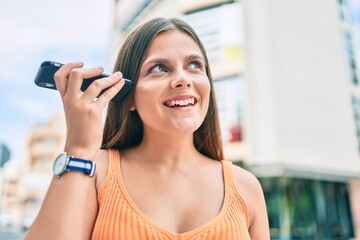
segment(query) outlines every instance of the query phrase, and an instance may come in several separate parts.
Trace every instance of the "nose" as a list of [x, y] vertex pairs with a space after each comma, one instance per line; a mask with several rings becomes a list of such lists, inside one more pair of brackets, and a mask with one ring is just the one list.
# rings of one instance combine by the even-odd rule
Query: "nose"
[[192, 86], [192, 82], [190, 78], [186, 73], [185, 71], [181, 71], [181, 72], [175, 75], [171, 82], [171, 88], [177, 89], [186, 88], [190, 88]]

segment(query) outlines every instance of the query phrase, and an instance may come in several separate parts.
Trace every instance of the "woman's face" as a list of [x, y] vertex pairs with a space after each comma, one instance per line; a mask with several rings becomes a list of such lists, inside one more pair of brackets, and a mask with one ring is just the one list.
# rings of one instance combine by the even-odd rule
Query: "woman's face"
[[192, 134], [202, 123], [208, 110], [210, 90], [210, 83], [205, 70], [205, 59], [199, 47], [191, 37], [184, 33], [177, 30], [160, 33], [153, 41], [149, 49], [141, 68], [135, 91], [133, 108], [136, 109], [143, 122], [144, 132], [155, 132], [174, 135]]

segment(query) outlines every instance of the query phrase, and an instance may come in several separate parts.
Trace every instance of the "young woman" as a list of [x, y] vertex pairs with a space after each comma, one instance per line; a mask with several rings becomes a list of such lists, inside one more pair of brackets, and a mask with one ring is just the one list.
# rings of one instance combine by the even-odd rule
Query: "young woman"
[[[26, 239], [147, 239], [151, 240], [180, 239], [226, 239], [230, 240], [251, 239], [270, 239], [265, 203], [261, 187], [255, 177], [247, 171], [224, 160], [213, 84], [205, 50], [192, 28], [182, 20], [157, 18], [149, 21], [136, 29], [126, 40], [118, 56], [113, 76], [95, 81], [84, 93], [80, 89], [83, 79], [99, 75], [103, 72], [103, 68], [84, 69], [82, 63], [68, 63], [55, 73], [56, 84], [63, 101], [67, 127], [67, 136], [64, 150], [71, 159], [68, 163], [70, 170], [78, 170], [69, 163], [84, 162], [87, 174], [74, 171], [60, 171], [52, 181], [38, 216], [27, 233]], [[123, 76], [134, 81], [135, 89], [120, 103], [110, 102], [124, 84]], [[104, 130], [102, 123], [102, 111], [108, 105], [108, 111]], [[88, 177], [93, 169], [93, 161], [97, 166], [94, 177]], [[99, 93], [110, 86], [106, 92], [96, 99]]]

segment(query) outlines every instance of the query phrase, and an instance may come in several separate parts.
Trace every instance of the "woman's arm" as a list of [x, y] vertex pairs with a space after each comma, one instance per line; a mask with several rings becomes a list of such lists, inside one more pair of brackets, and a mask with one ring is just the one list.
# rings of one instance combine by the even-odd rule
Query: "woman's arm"
[[249, 212], [249, 233], [252, 240], [263, 240], [270, 239], [270, 235], [268, 219], [266, 206], [262, 188], [259, 182], [255, 176], [249, 172], [237, 166], [234, 166], [234, 174], [237, 187], [239, 192], [244, 199], [247, 205]]
[[251, 205], [253, 214], [252, 221], [249, 230], [250, 236], [252, 240], [261, 240], [270, 239], [270, 236], [268, 218], [267, 211], [264, 197], [262, 189], [260, 183], [259, 183], [256, 178], [252, 186], [253, 188], [253, 196], [252, 201], [253, 201]]
[[[101, 146], [103, 130], [102, 117], [102, 111], [121, 88], [124, 84], [121, 73], [117, 73], [105, 78], [95, 81], [84, 93], [80, 89], [83, 79], [100, 75], [103, 72], [103, 68], [82, 69], [83, 63], [71, 63], [63, 66], [55, 73], [55, 80], [57, 88], [61, 95], [64, 107], [67, 129], [67, 135], [65, 145], [65, 151], [70, 155], [80, 159], [94, 160]], [[34, 222], [26, 234], [25, 238], [30, 240], [34, 239], [38, 240], [47, 239], [90, 239], [98, 210], [96, 184], [96, 176], [92, 178], [83, 173], [71, 171], [65, 173], [58, 178], [53, 178], [39, 213]], [[95, 101], [94, 100], [102, 90], [112, 86]]]

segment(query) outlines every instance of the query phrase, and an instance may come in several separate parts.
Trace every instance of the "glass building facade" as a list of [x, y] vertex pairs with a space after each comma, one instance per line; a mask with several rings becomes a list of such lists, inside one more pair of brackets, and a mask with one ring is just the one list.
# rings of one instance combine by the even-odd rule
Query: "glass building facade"
[[349, 193], [347, 183], [316, 180], [287, 177], [271, 177], [269, 178], [261, 178], [259, 179], [263, 188], [267, 205], [271, 235], [271, 239], [307, 239], [311, 240], [338, 239], [349, 239], [354, 237], [349, 199]]

